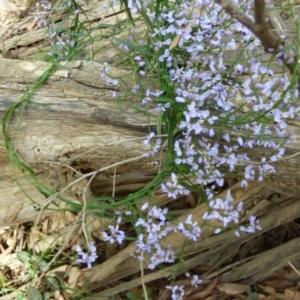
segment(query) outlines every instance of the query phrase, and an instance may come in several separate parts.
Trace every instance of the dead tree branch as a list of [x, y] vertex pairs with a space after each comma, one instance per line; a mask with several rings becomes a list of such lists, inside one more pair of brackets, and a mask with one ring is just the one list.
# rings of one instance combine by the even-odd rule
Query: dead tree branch
[[234, 3], [229, 0], [216, 0], [216, 4], [217, 3], [233, 18], [242, 24], [246, 27], [260, 40], [264, 47], [266, 52], [270, 53], [274, 53], [279, 59], [281, 59], [291, 74], [295, 74], [295, 71], [298, 78], [299, 87], [300, 85], [300, 73], [298, 69], [297, 60], [297, 55], [292, 56], [289, 52], [284, 52], [284, 41], [276, 31], [271, 31], [267, 23], [266, 18], [265, 8], [266, 8], [265, 0], [255, 0], [254, 4], [255, 18], [254, 22], [251, 17], [246, 16]]

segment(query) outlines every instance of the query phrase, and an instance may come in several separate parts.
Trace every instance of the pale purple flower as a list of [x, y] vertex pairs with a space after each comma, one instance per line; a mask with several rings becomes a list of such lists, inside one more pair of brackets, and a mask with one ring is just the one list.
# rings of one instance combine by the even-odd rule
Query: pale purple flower
[[149, 203], [147, 202], [143, 204], [141, 208], [142, 211], [147, 210], [149, 207]]
[[181, 148], [180, 147], [179, 142], [177, 139], [174, 144], [174, 151], [175, 151], [177, 156], [181, 156], [182, 154]]
[[166, 220], [165, 215], [167, 214], [168, 210], [167, 208], [161, 209], [162, 208], [158, 208], [155, 206], [150, 209], [152, 210], [149, 210], [148, 215], [149, 217], [163, 221], [165, 221]]
[[223, 135], [222, 138], [229, 143], [230, 141], [230, 137], [228, 133], [227, 133]]
[[244, 172], [244, 178], [247, 180], [254, 180], [255, 172], [254, 168], [253, 170], [253, 166], [254, 165], [250, 164], [246, 166]]
[[166, 103], [164, 106], [162, 103], [159, 103], [155, 109], [156, 112], [165, 112], [169, 107], [170, 109], [171, 104], [170, 103]]
[[149, 143], [154, 136], [156, 135], [154, 134], [156, 133], [152, 132], [148, 135], [147, 136], [147, 137], [143, 142], [144, 145], [150, 144]]
[[159, 151], [159, 150], [161, 147], [161, 139], [159, 139], [161, 138], [157, 139], [155, 144], [152, 149], [151, 156], [155, 156]]
[[189, 29], [185, 29], [181, 30], [182, 29], [176, 30], [177, 35], [178, 34], [182, 36], [181, 37], [185, 40], [189, 40], [191, 38], [191, 34], [190, 34], [192, 30], [192, 28], [187, 28]]
[[133, 94], [137, 94], [137, 91], [140, 90], [140, 86], [138, 85], [134, 85], [131, 91], [132, 91]]
[[183, 195], [187, 195], [191, 192], [189, 190], [185, 189], [182, 185], [178, 184], [177, 179], [177, 177], [175, 173], [172, 173], [171, 176], [172, 182], [166, 182], [166, 184], [163, 183], [161, 186], [162, 191], [168, 194], [168, 197], [175, 199], [177, 198], [178, 194]]
[[215, 234], [219, 234], [221, 231], [220, 227], [219, 229], [218, 227], [214, 232]]
[[175, 20], [173, 17], [173, 12], [171, 11], [168, 13], [162, 14], [163, 18], [169, 22], [169, 23], [173, 23]]
[[117, 242], [120, 244], [122, 244], [124, 239], [125, 239], [125, 235], [124, 231], [119, 230], [119, 225], [114, 226], [110, 225], [108, 227], [110, 231], [111, 235], [108, 234], [104, 231], [101, 233], [104, 240], [104, 241], [108, 241], [112, 244], [116, 242]]
[[186, 237], [189, 239], [194, 241], [195, 242], [197, 241], [201, 234], [201, 228], [199, 227], [197, 222], [192, 223], [192, 215], [190, 214], [187, 218], [185, 222], [181, 222], [177, 225], [177, 229]]
[[187, 101], [182, 97], [176, 97], [175, 100], [176, 102], [180, 103], [184, 103]]
[[76, 245], [75, 249], [78, 255], [82, 257], [80, 258], [78, 258], [75, 262], [79, 264], [84, 263], [88, 265], [86, 266], [90, 269], [93, 262], [97, 259], [96, 248], [94, 242], [91, 242], [89, 246], [89, 253], [84, 253], [79, 245]]
[[164, 93], [164, 91], [162, 90], [160, 91], [156, 90], [155, 92], [151, 92], [150, 90], [150, 95], [155, 96], [153, 97], [158, 97]]
[[247, 226], [240, 226], [239, 229], [240, 231], [248, 233], [255, 233], [256, 230], [262, 230], [262, 228], [257, 224], [259, 224], [259, 220], [256, 219], [256, 217], [251, 215], [249, 218], [249, 225]]
[[227, 47], [232, 50], [236, 50], [237, 48], [235, 39], [231, 39], [231, 41], [227, 43]]
[[167, 289], [171, 290], [172, 294], [171, 295], [171, 299], [174, 300], [181, 300], [185, 299], [183, 298], [185, 294], [184, 290], [184, 286], [166, 286]]
[[194, 288], [198, 288], [198, 285], [202, 283], [202, 281], [199, 277], [198, 275], [193, 275], [191, 281], [191, 286], [196, 287]]

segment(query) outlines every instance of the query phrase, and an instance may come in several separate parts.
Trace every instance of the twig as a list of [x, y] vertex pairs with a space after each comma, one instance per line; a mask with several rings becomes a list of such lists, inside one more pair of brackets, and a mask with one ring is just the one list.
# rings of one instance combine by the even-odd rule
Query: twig
[[86, 197], [86, 192], [88, 187], [86, 187], [84, 192], [82, 196], [83, 201], [82, 214], [83, 215], [82, 218], [82, 228], [85, 238], [87, 245], [89, 245], [89, 241], [88, 236], [86, 230], [85, 224], [86, 220], [86, 208], [87, 204]]
[[[143, 290], [145, 300], [148, 300], [148, 296], [147, 291], [145, 284], [144, 277], [144, 269], [143, 262], [144, 261], [140, 260], [141, 277], [141, 282]], [[143, 252], [142, 250], [141, 257], [144, 257]]]
[[278, 34], [274, 32], [270, 31], [266, 23], [265, 19], [263, 19], [265, 8], [265, 0], [255, 0], [255, 15], [257, 19], [254, 23], [251, 18], [247, 16], [230, 0], [215, 0], [227, 13], [246, 27], [260, 40], [265, 47], [266, 51], [268, 51], [268, 49], [272, 49], [276, 50], [280, 44], [282, 44], [281, 40]]
[[[289, 159], [297, 156], [300, 155], [300, 151], [298, 152], [297, 152], [291, 155], [284, 157], [281, 158], [273, 161], [269, 161], [266, 163], [274, 163], [287, 160]], [[247, 164], [260, 165], [264, 163], [260, 162], [250, 161], [244, 160], [239, 160], [239, 162], [245, 163]]]
[[216, 0], [217, 3], [230, 15], [235, 19], [241, 23], [250, 30], [251, 30], [254, 35], [260, 40], [265, 47], [266, 50], [270, 49], [274, 49], [275, 51], [282, 42], [279, 36], [276, 32], [270, 31], [264, 17], [265, 11], [265, 0], [255, 0], [255, 15], [256, 19], [254, 23], [251, 18], [247, 17], [234, 3], [229, 0]]
[[[229, 15], [238, 21], [246, 27], [260, 40], [264, 47], [267, 53], [273, 53], [277, 55], [278, 59], [281, 59], [292, 75], [297, 68], [298, 71], [297, 61], [296, 57], [291, 56], [287, 51], [285, 54], [279, 46], [284, 46], [284, 43], [278, 34], [278, 33], [269, 29], [265, 17], [265, 0], [255, 0], [255, 16], [256, 20], [253, 23], [252, 19], [247, 16], [230, 0], [216, 0], [216, 3], [220, 5]], [[300, 89], [300, 72], [297, 71], [299, 87]]]
[[258, 26], [261, 25], [263, 26], [265, 23], [265, 17], [266, 19], [265, 12], [265, 0], [255, 0], [255, 22]]
[[296, 273], [300, 276], [300, 273], [299, 272], [289, 260], [288, 263]]

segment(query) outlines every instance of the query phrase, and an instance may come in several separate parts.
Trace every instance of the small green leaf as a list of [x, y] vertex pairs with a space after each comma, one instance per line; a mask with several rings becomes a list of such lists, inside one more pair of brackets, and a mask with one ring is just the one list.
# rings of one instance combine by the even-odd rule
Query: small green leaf
[[17, 300], [26, 300], [29, 298], [27, 296], [20, 292], [17, 292], [16, 299]]
[[27, 263], [29, 263], [30, 265], [31, 258], [28, 252], [23, 251], [19, 251], [18, 253], [17, 251], [17, 258], [22, 262], [26, 264]]
[[55, 277], [47, 276], [46, 278], [46, 282], [49, 287], [54, 291], [60, 290], [61, 287], [60, 284], [59, 280]]
[[222, 255], [218, 254], [216, 255], [210, 259], [209, 263], [212, 264], [216, 263], [220, 258], [221, 256]]
[[42, 260], [40, 261], [39, 262], [39, 267], [41, 271], [47, 271], [48, 269], [48, 263], [46, 261]]
[[37, 289], [32, 286], [29, 285], [27, 290], [28, 296], [28, 300], [43, 300], [42, 295]]
[[247, 300], [253, 300], [257, 299], [258, 294], [256, 292], [252, 292], [251, 288], [249, 288], [245, 291], [247, 292]]
[[135, 294], [137, 293], [135, 293], [131, 291], [126, 293], [126, 297], [130, 300], [138, 300], [139, 299], [137, 295]]

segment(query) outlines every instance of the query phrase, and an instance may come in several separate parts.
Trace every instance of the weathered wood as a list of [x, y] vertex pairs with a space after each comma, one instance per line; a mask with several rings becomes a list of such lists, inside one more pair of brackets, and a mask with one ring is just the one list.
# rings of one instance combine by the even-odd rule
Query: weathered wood
[[[39, 174], [39, 178], [49, 184], [52, 188], [60, 189], [75, 179], [74, 174], [61, 175], [53, 174], [55, 170], [59, 170], [63, 163], [72, 167], [79, 171], [93, 171], [132, 158], [141, 156], [146, 149], [141, 140], [150, 132], [147, 118], [136, 112], [133, 106], [141, 106], [133, 97], [121, 103], [117, 103], [111, 98], [112, 88], [100, 75], [99, 66], [84, 62], [67, 63], [63, 69], [58, 70], [48, 81], [31, 99], [39, 104], [29, 104], [14, 139], [14, 146], [18, 155], [32, 168]], [[21, 96], [27, 85], [31, 84], [49, 67], [48, 63], [39, 62], [33, 63], [29, 62], [3, 59], [0, 65], [0, 101], [1, 105], [0, 112], [1, 119], [6, 110]], [[0, 226], [21, 222], [34, 218], [39, 213], [32, 208], [29, 214], [31, 203], [13, 181], [13, 175], [3, 145], [0, 151], [2, 162], [0, 188], [1, 192], [0, 201]], [[141, 177], [153, 163], [149, 160], [143, 158], [138, 160], [122, 164], [116, 168], [116, 175], [132, 174], [133, 170], [139, 170]], [[27, 183], [24, 188], [36, 202], [44, 202], [46, 198]], [[97, 175], [98, 186], [110, 179], [114, 173], [114, 169], [109, 169]], [[13, 120], [8, 125], [10, 137], [14, 132], [20, 112], [16, 110]], [[85, 184], [84, 182], [73, 189], [72, 195], [74, 200], [78, 200]], [[112, 73], [120, 75], [125, 74], [127, 70], [118, 70], [111, 68]], [[118, 89], [119, 93], [125, 92], [125, 87], [121, 85]], [[3, 144], [2, 132], [0, 139]]]
[[[99, 65], [80, 61], [66, 64], [64, 68], [57, 70], [44, 86], [33, 96], [32, 100], [44, 106], [29, 103], [14, 139], [14, 146], [19, 156], [44, 179], [49, 175], [50, 187], [61, 188], [74, 179], [67, 175], [65, 179], [53, 176], [53, 170], [57, 169], [64, 163], [69, 165], [80, 171], [89, 170], [96, 170], [112, 164], [142, 155], [145, 150], [141, 141], [149, 131], [149, 125], [147, 117], [134, 111], [133, 105], [137, 106], [141, 105], [132, 97], [121, 103], [117, 103], [111, 98], [112, 88], [100, 76]], [[22, 94], [27, 85], [33, 83], [50, 65], [41, 61], [35, 63], [3, 59], [0, 65], [0, 117]], [[2, 174], [0, 200], [1, 209], [0, 214], [0, 226], [6, 225], [10, 222], [23, 222], [29, 215], [28, 210], [31, 204], [12, 181], [13, 176], [3, 146], [0, 151], [2, 159]], [[276, 163], [277, 173], [270, 177], [272, 182], [299, 186], [300, 171], [298, 165], [298, 154], [300, 147], [300, 131], [297, 121], [288, 127], [294, 131], [295, 141], [287, 147], [287, 155], [295, 155], [289, 159]], [[152, 164], [150, 160], [141, 159], [117, 167], [117, 174], [125, 174], [138, 170], [142, 173], [147, 171]], [[45, 198], [27, 184], [26, 189], [33, 193], [34, 200], [44, 202]], [[96, 179], [107, 181], [113, 174], [114, 170], [110, 169], [100, 174]], [[13, 121], [9, 123], [9, 136], [14, 130], [20, 114], [16, 110]], [[82, 190], [83, 184], [73, 190], [74, 199], [78, 199]], [[128, 72], [122, 69], [111, 68], [112, 74], [122, 75]], [[15, 207], [9, 218], [4, 223], [5, 211], [12, 208], [12, 202]], [[118, 89], [119, 94], [126, 91], [125, 86], [121, 85]], [[32, 214], [38, 214], [32, 208]]]
[[[137, 114], [133, 106], [141, 107], [140, 103], [134, 103], [133, 97], [128, 101], [116, 103], [111, 96], [113, 87], [107, 84], [104, 79], [100, 77], [100, 67], [84, 62], [66, 63], [66, 69], [57, 71], [32, 99], [37, 105], [32, 104], [27, 107], [25, 115], [16, 137], [15, 145], [24, 160], [35, 167], [43, 166], [43, 161], [59, 161], [86, 150], [90, 150], [92, 146], [99, 146], [99, 155], [109, 163], [113, 162], [112, 153], [114, 147], [107, 144], [119, 141], [120, 145], [123, 140], [128, 142], [122, 146], [121, 157], [125, 157], [140, 153], [140, 151], [134, 152], [134, 147], [130, 146], [140, 144], [140, 141], [127, 141], [132, 131], [136, 131], [135, 138], [142, 137], [148, 132], [148, 120], [141, 114]], [[27, 84], [32, 84], [50, 64], [40, 62], [34, 63], [11, 60], [1, 60], [1, 95], [2, 113], [21, 96]], [[119, 127], [118, 131], [114, 131], [115, 137], [113, 137], [111, 132], [114, 126]], [[119, 75], [127, 73], [123, 70], [115, 70]], [[116, 88], [119, 93], [124, 92], [124, 88]], [[103, 163], [98, 162], [95, 167], [102, 167]], [[107, 145], [106, 149], [100, 149], [101, 145]], [[13, 129], [16, 124], [10, 125]], [[55, 140], [52, 139], [54, 134], [56, 136]], [[16, 112], [16, 122], [18, 114]]]

